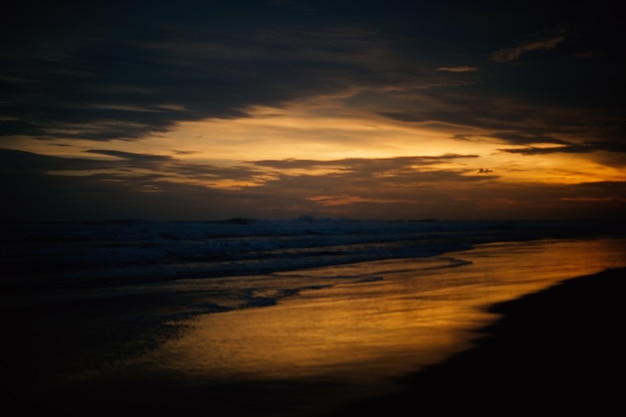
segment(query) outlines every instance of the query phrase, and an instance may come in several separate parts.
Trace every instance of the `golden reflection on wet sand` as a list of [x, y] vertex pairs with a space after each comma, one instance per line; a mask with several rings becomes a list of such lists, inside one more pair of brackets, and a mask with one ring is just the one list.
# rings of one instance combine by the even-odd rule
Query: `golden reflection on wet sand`
[[[182, 337], [168, 341], [159, 350], [141, 359], [140, 366], [161, 370], [174, 371], [190, 379], [213, 380], [246, 380], [299, 379], [373, 382], [400, 375], [438, 361], [470, 345], [475, 331], [495, 318], [484, 310], [486, 306], [546, 288], [561, 280], [597, 272], [603, 269], [626, 265], [625, 241], [605, 239], [589, 241], [552, 241], [485, 244], [469, 251], [453, 253], [438, 259], [398, 259], [297, 272], [305, 276], [365, 275], [379, 277], [366, 282], [338, 284], [330, 288], [305, 291], [298, 295], [284, 299], [278, 305], [200, 316], [186, 323], [188, 329]], [[443, 267], [450, 262], [446, 257], [469, 262], [455, 267]]]

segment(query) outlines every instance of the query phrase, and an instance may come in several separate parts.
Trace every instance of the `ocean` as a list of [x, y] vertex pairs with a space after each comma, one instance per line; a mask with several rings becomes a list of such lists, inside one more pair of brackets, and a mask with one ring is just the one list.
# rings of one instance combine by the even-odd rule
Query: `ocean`
[[3, 224], [1, 302], [7, 337], [2, 362], [4, 392], [15, 398], [28, 398], [28, 406], [78, 412], [76, 397], [101, 405], [182, 410], [228, 407], [233, 415], [320, 415], [342, 404], [402, 389], [402, 376], [471, 348], [481, 329], [495, 320], [491, 305], [536, 292], [568, 279], [626, 265], [626, 240], [624, 230], [607, 222], [575, 221], [359, 221], [304, 217], [290, 220], [233, 219], [216, 222], [161, 222], [127, 219], [96, 222], [25, 223]]

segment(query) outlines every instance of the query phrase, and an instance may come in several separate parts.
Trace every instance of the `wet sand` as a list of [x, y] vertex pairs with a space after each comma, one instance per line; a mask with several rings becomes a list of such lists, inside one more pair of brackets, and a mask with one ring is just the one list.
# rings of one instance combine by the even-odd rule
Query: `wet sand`
[[[496, 323], [483, 330], [485, 336], [476, 342], [476, 347], [456, 355], [444, 362], [403, 377], [400, 381], [407, 389], [397, 394], [362, 401], [342, 407], [331, 415], [373, 414], [400, 415], [408, 414], [437, 415], [461, 411], [489, 415], [507, 415], [513, 412], [546, 413], [590, 412], [594, 415], [614, 414], [623, 407], [621, 379], [624, 375], [623, 306], [622, 282], [626, 277], [626, 267], [606, 271], [595, 275], [571, 279], [540, 292], [494, 306], [489, 310], [503, 316]], [[63, 411], [65, 415], [110, 415], [117, 412], [166, 413], [216, 413], [237, 416], [292, 416], [327, 414], [299, 408], [298, 396], [304, 391], [318, 390], [321, 395], [332, 396], [334, 387], [302, 381], [257, 382], [210, 385], [188, 385], [166, 375], [157, 381], [150, 376], [135, 375], [127, 380], [100, 381], [88, 384], [71, 384], [71, 391], [59, 385], [46, 389], [20, 390], [20, 395], [11, 394], [11, 382], [5, 375], [3, 392], [9, 395], [7, 404], [14, 402], [24, 411], [47, 412]], [[27, 372], [20, 375], [23, 386], [31, 384], [36, 364], [15, 364], [14, 377], [18, 368]], [[282, 390], [284, 395], [278, 400], [274, 393]]]
[[590, 415], [614, 415], [624, 408], [623, 387], [626, 347], [623, 336], [624, 324], [624, 301], [623, 284], [626, 279], [626, 268], [607, 270], [598, 274], [572, 279], [540, 292], [494, 306], [489, 310], [503, 316], [495, 323], [484, 330], [486, 336], [478, 341], [476, 347], [455, 356], [443, 363], [431, 366], [406, 378], [407, 390], [399, 394], [353, 404], [332, 415], [350, 415], [356, 413], [399, 415], [409, 414], [444, 415], [448, 412], [474, 412], [478, 415], [508, 415], [519, 412], [538, 413], [593, 413]]

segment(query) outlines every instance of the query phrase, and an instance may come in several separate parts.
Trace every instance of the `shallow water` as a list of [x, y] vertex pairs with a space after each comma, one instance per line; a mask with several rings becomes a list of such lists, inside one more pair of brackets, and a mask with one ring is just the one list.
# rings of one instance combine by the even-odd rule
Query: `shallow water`
[[[259, 297], [292, 287], [306, 288], [274, 305], [204, 315], [174, 323], [184, 329], [181, 336], [169, 340], [149, 354], [106, 370], [106, 378], [113, 380], [139, 374], [143, 380], [164, 378], [184, 385], [207, 384], [214, 386], [224, 383], [252, 381], [294, 381], [325, 384], [334, 387], [332, 393], [315, 391], [301, 394], [300, 403], [306, 408], [328, 406], [365, 396], [386, 393], [395, 389], [394, 378], [447, 358], [454, 353], [468, 348], [478, 335], [477, 331], [495, 318], [484, 310], [490, 305], [549, 287], [562, 280], [626, 265], [626, 241], [622, 239], [595, 239], [591, 240], [552, 240], [482, 244], [469, 251], [457, 252], [434, 258], [412, 259], [392, 259], [313, 269], [220, 281], [190, 280], [170, 285], [170, 289], [205, 291], [210, 302], [227, 302], [228, 298], [210, 291], [215, 285], [223, 287], [229, 283], [248, 290]], [[285, 395], [282, 389], [264, 394], [280, 398]]]

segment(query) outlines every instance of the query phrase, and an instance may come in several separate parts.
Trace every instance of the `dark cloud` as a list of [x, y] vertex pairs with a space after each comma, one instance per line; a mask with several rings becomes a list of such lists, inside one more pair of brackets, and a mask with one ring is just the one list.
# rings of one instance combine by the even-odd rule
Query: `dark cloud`
[[[406, 192], [414, 188], [440, 186], [444, 189], [453, 183], [464, 184], [498, 178], [494, 175], [486, 175], [476, 176], [473, 169], [452, 168], [441, 168], [436, 165], [456, 160], [473, 159], [478, 157], [474, 155], [444, 155], [436, 156], [381, 158], [353, 158], [329, 161], [295, 160], [273, 161], [258, 161], [253, 164], [275, 169], [276, 180], [265, 184], [264, 189], [277, 194], [288, 192], [294, 195], [302, 195], [303, 199], [320, 194], [327, 200], [333, 200], [338, 196], [350, 195], [356, 198], [387, 201], [385, 198], [396, 201], [406, 200]], [[314, 172], [309, 174], [304, 170], [315, 170], [321, 168], [329, 171], [322, 174]]]
[[[155, 180], [162, 183], [183, 178], [189, 182], [205, 180], [218, 180], [222, 179], [237, 180], [252, 180], [263, 172], [251, 166], [231, 166], [221, 167], [208, 164], [202, 164], [184, 163], [172, 157], [118, 151], [102, 150], [89, 150], [85, 153], [92, 154], [114, 156], [121, 159], [97, 159], [73, 157], [61, 157], [41, 155], [33, 153], [13, 150], [0, 149], [0, 173], [7, 175], [77, 176], [88, 177], [95, 183], [114, 179], [117, 184], [127, 184], [128, 189], [136, 185], [138, 189], [145, 188], [148, 183], [152, 187], [156, 186]], [[141, 173], [135, 172], [138, 168], [143, 169]]]
[[[406, 189], [434, 189], [443, 183], [469, 183], [496, 178], [470, 175], [470, 170], [436, 169], [436, 163], [475, 157], [471, 155], [447, 155], [439, 157], [390, 158], [386, 159], [349, 159], [333, 161], [296, 160], [278, 161], [260, 161], [246, 165], [222, 167], [205, 164], [189, 164], [169, 158], [155, 158], [151, 155], [99, 150], [90, 153], [121, 157], [121, 160], [110, 160], [45, 156], [20, 151], [0, 150], [1, 171], [4, 179], [3, 194], [12, 196], [5, 205], [5, 215], [10, 219], [82, 219], [127, 216], [150, 218], [209, 218], [230, 217], [235, 214], [280, 217], [290, 213], [296, 215], [313, 210], [323, 210], [324, 203], [350, 195], [352, 204], [376, 205], [391, 202], [407, 204]], [[219, 186], [219, 181], [242, 181], [251, 184], [236, 188], [224, 189]], [[339, 167], [327, 173], [304, 173], [314, 167]], [[132, 168], [141, 168], [140, 173]], [[292, 169], [301, 169], [297, 174]]]
[[477, 155], [447, 154], [438, 156], [417, 156], [386, 158], [349, 158], [337, 160], [331, 160], [327, 161], [315, 160], [288, 159], [282, 160], [264, 160], [250, 162], [254, 165], [279, 169], [309, 169], [335, 167], [343, 167], [352, 170], [359, 170], [368, 169], [375, 170], [394, 169], [404, 166], [423, 166], [435, 164], [456, 159], [477, 158]]
[[521, 55], [533, 51], [550, 50], [556, 47], [566, 39], [564, 35], [559, 35], [548, 38], [528, 41], [518, 46], [497, 51], [493, 53], [491, 58], [496, 62], [501, 63], [513, 61], [517, 60]]
[[74, 158], [62, 158], [37, 154], [15, 150], [4, 149], [0, 149], [0, 170], [3, 174], [22, 173], [26, 174], [43, 173], [56, 170], [65, 170], [86, 171], [101, 168], [110, 162], [97, 161], [88, 159]]
[[[541, 184], [527, 184], [523, 187], [510, 187], [498, 182], [497, 173], [484, 167], [481, 173], [471, 169], [437, 168], [436, 162], [472, 156], [455, 155], [430, 158], [349, 159], [333, 161], [261, 161], [255, 164], [223, 168], [209, 165], [191, 165], [176, 161], [165, 161], [142, 173], [113, 170], [121, 161], [43, 156], [25, 152], [0, 150], [0, 168], [4, 181], [0, 185], [0, 192], [4, 197], [3, 209], [4, 220], [84, 220], [123, 217], [154, 219], [222, 219], [236, 216], [266, 218], [296, 217], [304, 213], [326, 216], [344, 216], [364, 218], [415, 218], [436, 216], [443, 218], [559, 218], [565, 211], [570, 217], [599, 215], [617, 217], [623, 216], [626, 203], [623, 197], [626, 182], [604, 182], [575, 184], [568, 186]], [[253, 186], [231, 189], [212, 187], [210, 182], [195, 181], [177, 182], [171, 180], [176, 171], [188, 179], [252, 180], [261, 174], [267, 175], [267, 169], [272, 170], [272, 179]], [[343, 166], [343, 170], [332, 170], [325, 174], [293, 173], [290, 168]], [[56, 170], [71, 170], [79, 174], [49, 174]], [[158, 170], [168, 170], [165, 176]]]
[[[12, 24], [18, 45], [11, 45], [1, 59], [0, 80], [3, 92], [1, 134], [26, 134], [44, 137], [74, 137], [94, 139], [132, 139], [150, 132], [167, 130], [176, 122], [214, 117], [228, 118], [244, 116], [248, 107], [254, 105], [280, 105], [283, 101], [348, 88], [350, 82], [371, 82], [370, 78], [388, 78], [376, 74], [373, 68], [368, 68], [368, 54], [376, 49], [383, 50], [380, 35], [355, 28], [344, 28], [321, 21], [321, 26], [312, 26], [313, 22], [303, 22], [301, 13], [284, 13], [277, 5], [247, 3], [244, 14], [235, 6], [216, 8], [204, 6], [195, 11], [173, 7], [173, 11], [162, 14], [151, 5], [145, 10], [133, 10], [132, 21], [126, 14], [82, 15], [81, 10], [53, 10], [52, 19], [59, 13], [66, 12], [85, 24], [69, 23], [67, 27], [55, 27]], [[32, 30], [25, 40], [21, 40], [27, 30]]]
[[617, 141], [597, 141], [595, 142], [585, 142], [581, 144], [563, 144], [562, 146], [546, 147], [533, 147], [509, 149], [501, 149], [501, 151], [509, 153], [528, 155], [542, 155], [554, 153], [588, 153], [600, 151], [626, 153], [626, 143]]
[[[244, 116], [251, 105], [281, 106], [285, 101], [345, 90], [351, 87], [374, 88], [415, 85], [456, 85], [444, 76], [481, 74], [478, 86], [432, 92], [428, 99], [436, 99], [446, 110], [425, 110], [416, 102], [407, 102], [407, 109], [380, 112], [397, 120], [432, 120], [500, 128], [519, 116], [514, 112], [505, 115], [497, 109], [503, 97], [516, 97], [527, 109], [537, 105], [537, 97], [568, 107], [575, 103], [614, 108], [616, 88], [623, 91], [622, 67], [609, 66], [607, 55], [614, 53], [608, 45], [618, 42], [615, 30], [603, 27], [616, 19], [586, 4], [563, 2], [514, 2], [505, 6], [457, 3], [448, 4], [393, 2], [382, 8], [380, 2], [272, 1], [239, 1], [219, 3], [187, 2], [176, 4], [111, 1], [81, 6], [62, 2], [22, 5], [13, 2], [3, 15], [0, 81], [2, 91], [0, 135], [26, 135], [44, 138], [134, 139], [151, 132], [163, 132], [181, 121]], [[549, 71], [529, 64], [519, 68], [495, 69], [489, 66], [473, 71], [493, 53], [509, 61], [533, 50], [564, 50]], [[571, 56], [580, 51], [595, 51], [600, 58], [582, 61]], [[550, 27], [565, 33], [526, 40], [545, 32]], [[473, 64], [449, 67], [446, 62], [469, 62]], [[598, 15], [606, 22], [591, 20]]]
[[[179, 122], [247, 117], [254, 106], [286, 107], [289, 102], [307, 103], [306, 98], [329, 96], [367, 119], [368, 114], [431, 128], [455, 126], [453, 136], [466, 141], [499, 141], [505, 153], [530, 156], [553, 153], [593, 154], [595, 160], [615, 166], [626, 166], [626, 104], [626, 62], [623, 58], [624, 31], [618, 6], [582, 1], [443, 2], [294, 0], [290, 1], [169, 2], [93, 1], [82, 4], [74, 2], [8, 2], [0, 16], [0, 147], [15, 147], [19, 138], [46, 140], [48, 145], [61, 145], [54, 139], [79, 139], [132, 141], [151, 133], [171, 131]], [[115, 142], [116, 150], [98, 144], [79, 157], [56, 157], [0, 149], [3, 195], [11, 197], [6, 205], [14, 218], [76, 218], [121, 216], [187, 218], [277, 215], [284, 212], [314, 212], [321, 202], [333, 202], [324, 210], [343, 210], [350, 202], [370, 216], [390, 211], [382, 202], [389, 202], [407, 217], [432, 217], [433, 213], [495, 214], [496, 207], [511, 207], [509, 214], [529, 212], [531, 201], [554, 210], [606, 200], [624, 186], [529, 187], [523, 197], [496, 184], [500, 170], [465, 168], [459, 163], [476, 155], [366, 159], [350, 158], [331, 160], [256, 160], [242, 148], [242, 159], [253, 161], [226, 166], [185, 162], [181, 157], [190, 151], [172, 151], [172, 156], [124, 151], [124, 142]], [[241, 184], [231, 190], [220, 188], [221, 181]], [[457, 170], [437, 165], [455, 161]], [[530, 206], [520, 210], [524, 197]]]
[[562, 145], [567, 145], [568, 143], [564, 141], [553, 136], [539, 133], [535, 133], [507, 132], [498, 132], [493, 135], [494, 138], [518, 145], [542, 143], [548, 143]]
[[161, 155], [157, 155], [143, 154], [128, 152], [113, 150], [91, 149], [84, 152], [96, 154], [111, 156], [134, 161], [153, 162], [160, 162], [173, 160], [173, 158], [169, 156]]

